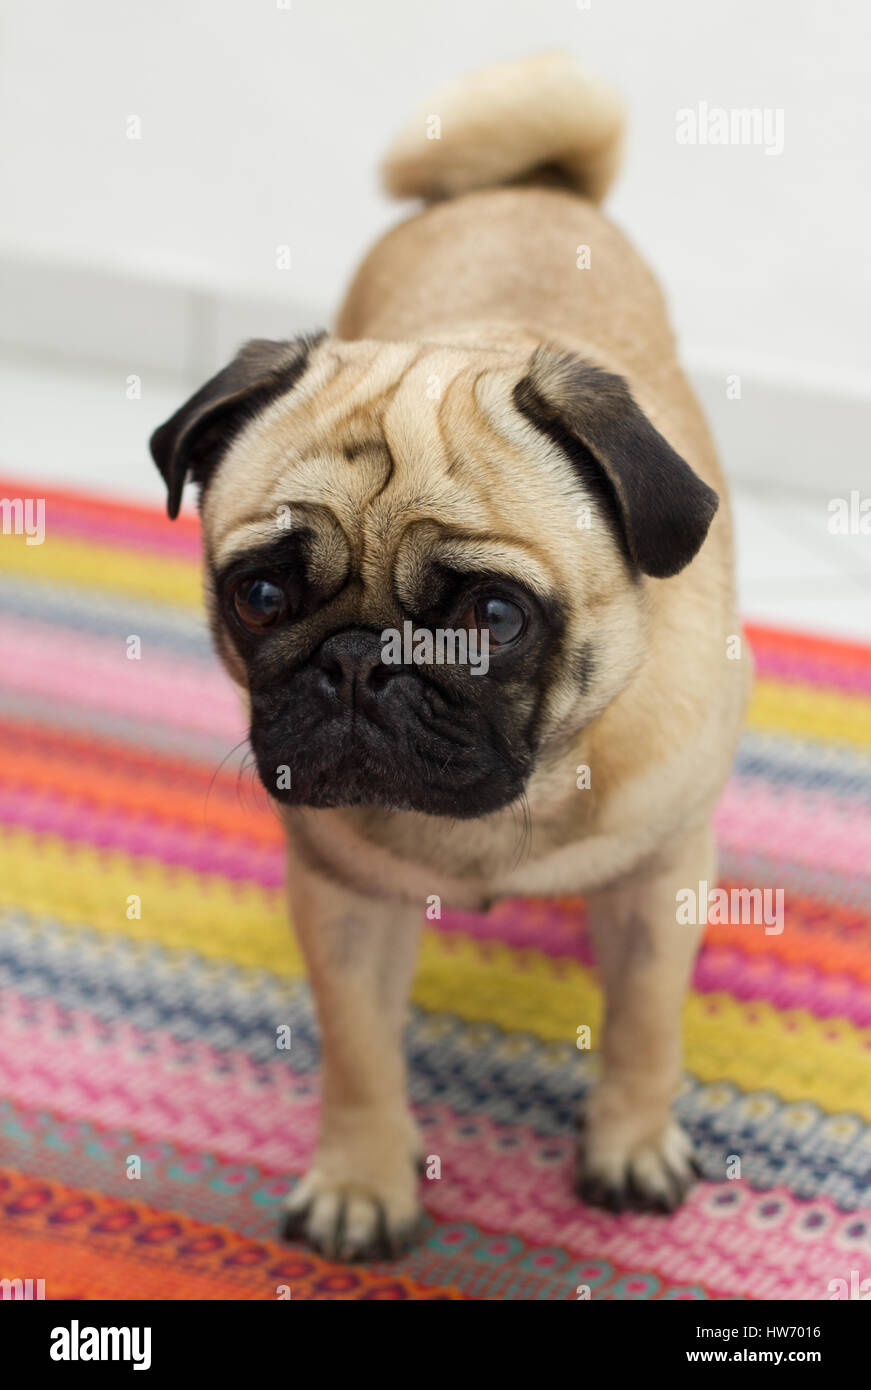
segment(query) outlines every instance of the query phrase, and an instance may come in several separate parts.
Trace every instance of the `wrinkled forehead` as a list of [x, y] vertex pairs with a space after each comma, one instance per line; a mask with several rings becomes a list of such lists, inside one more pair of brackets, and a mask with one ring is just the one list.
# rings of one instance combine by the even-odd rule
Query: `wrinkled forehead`
[[[550, 558], [539, 549], [530, 528], [529, 429], [513, 406], [512, 390], [523, 365], [509, 354], [419, 345], [330, 343], [314, 355], [308, 371], [291, 393], [268, 406], [235, 440], [206, 493], [202, 508], [208, 558], [215, 569], [304, 527], [325, 559], [339, 563], [339, 550], [364, 579], [390, 568], [414, 568], [420, 551], [431, 561], [434, 551], [451, 567], [514, 572], [533, 588], [550, 593], [557, 582]], [[572, 499], [565, 487], [549, 503], [564, 524], [572, 514]], [[549, 501], [538, 494], [535, 509], [546, 525]]]

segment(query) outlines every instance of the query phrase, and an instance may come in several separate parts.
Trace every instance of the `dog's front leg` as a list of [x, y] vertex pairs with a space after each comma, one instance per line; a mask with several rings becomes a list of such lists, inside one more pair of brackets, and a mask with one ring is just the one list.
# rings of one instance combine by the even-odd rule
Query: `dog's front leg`
[[303, 950], [316, 1003], [322, 1050], [322, 1104], [319, 1142], [311, 1166], [287, 1199], [286, 1235], [305, 1238], [324, 1254], [341, 1259], [388, 1257], [397, 1254], [414, 1238], [420, 1219], [418, 1164], [420, 1149], [416, 1127], [407, 1104], [402, 1034], [422, 915], [422, 907], [365, 897], [334, 883], [302, 862], [290, 845], [289, 896], [294, 928]]
[[711, 834], [708, 828], [689, 837], [669, 859], [669, 867], [645, 873], [588, 898], [590, 928], [605, 996], [600, 1078], [584, 1109], [578, 1159], [578, 1194], [587, 1202], [614, 1210], [629, 1208], [666, 1211], [678, 1206], [699, 1171], [689, 1138], [671, 1115], [671, 1104], [682, 1066], [681, 1029], [683, 1000], [704, 926], [677, 923], [678, 890], [697, 889], [701, 881], [715, 882], [715, 858]]

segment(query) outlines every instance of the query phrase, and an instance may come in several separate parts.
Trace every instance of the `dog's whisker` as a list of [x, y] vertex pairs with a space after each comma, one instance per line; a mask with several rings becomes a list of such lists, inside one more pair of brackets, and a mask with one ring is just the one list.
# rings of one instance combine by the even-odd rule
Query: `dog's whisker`
[[217, 778], [225, 765], [232, 756], [242, 747], [247, 744], [250, 746], [248, 735], [245, 736], [226, 753], [215, 769], [210, 780], [204, 799], [203, 813], [204, 821], [207, 815], [210, 796]]

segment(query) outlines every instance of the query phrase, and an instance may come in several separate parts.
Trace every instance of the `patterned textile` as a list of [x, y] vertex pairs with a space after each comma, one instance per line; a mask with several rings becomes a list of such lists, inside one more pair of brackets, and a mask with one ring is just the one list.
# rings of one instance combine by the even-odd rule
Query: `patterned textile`
[[[596, 1062], [575, 1046], [577, 1025], [600, 1018], [580, 901], [503, 902], [486, 917], [453, 912], [426, 928], [408, 1035], [413, 1100], [442, 1177], [423, 1183], [428, 1224], [422, 1244], [397, 1263], [344, 1268], [277, 1239], [281, 1199], [307, 1162], [316, 1128], [318, 1057], [311, 1002], [283, 905], [281, 829], [241, 758], [244, 729], [237, 700], [211, 652], [199, 603], [198, 526], [191, 518], [170, 526], [158, 511], [53, 491], [46, 496], [45, 543], [0, 535], [0, 1277], [45, 1278], [47, 1298], [270, 1298], [357, 1299], [574, 1299], [583, 1284], [599, 1299], [826, 1299], [830, 1280], [871, 1273], [871, 649], [752, 628], [758, 683], [747, 732], [717, 816], [723, 885], [784, 888], [785, 931], [767, 935], [762, 926], [711, 925], [685, 1011], [687, 1071], [677, 1109], [694, 1136], [708, 1177], [671, 1218], [588, 1211], [572, 1197], [573, 1115]], [[292, 1027], [292, 1049], [276, 1049], [276, 1028]], [[3, 479], [0, 496], [28, 495], [23, 484]]]

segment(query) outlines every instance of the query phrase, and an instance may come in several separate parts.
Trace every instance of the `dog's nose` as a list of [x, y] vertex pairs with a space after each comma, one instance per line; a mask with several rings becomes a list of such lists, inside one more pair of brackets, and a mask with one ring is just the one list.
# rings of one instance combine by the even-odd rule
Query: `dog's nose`
[[322, 644], [315, 657], [315, 663], [319, 667], [322, 689], [341, 704], [350, 709], [364, 709], [376, 700], [379, 692], [398, 668], [383, 662], [380, 635], [368, 631], [358, 629], [335, 634]]

